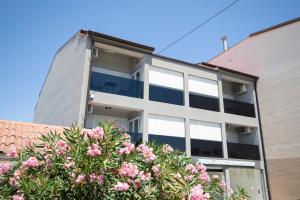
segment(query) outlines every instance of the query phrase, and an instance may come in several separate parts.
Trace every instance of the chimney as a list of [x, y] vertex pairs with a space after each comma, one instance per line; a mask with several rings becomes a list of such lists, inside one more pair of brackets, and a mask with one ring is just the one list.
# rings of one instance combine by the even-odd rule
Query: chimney
[[227, 38], [228, 37], [224, 36], [221, 38], [223, 45], [223, 51], [226, 51], [228, 48]]

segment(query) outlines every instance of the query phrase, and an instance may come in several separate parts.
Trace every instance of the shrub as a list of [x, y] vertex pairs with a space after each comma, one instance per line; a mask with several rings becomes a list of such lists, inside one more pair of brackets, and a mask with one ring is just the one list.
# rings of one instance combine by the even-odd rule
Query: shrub
[[80, 128], [74, 127], [67, 129], [61, 134], [51, 132], [41, 137], [42, 145], [31, 144], [18, 153], [14, 150], [9, 152], [9, 156], [15, 158], [12, 164], [7, 163], [0, 165], [0, 199], [12, 199], [16, 200], [31, 199], [135, 199], [188, 199], [192, 200], [225, 199], [249, 199], [243, 190], [227, 198], [225, 182], [219, 180], [217, 176], [210, 178], [204, 165], [194, 162], [182, 152], [176, 151], [169, 145], [141, 144], [136, 147], [130, 140], [130, 136], [119, 128], [113, 123], [104, 123], [90, 131], [85, 131]]

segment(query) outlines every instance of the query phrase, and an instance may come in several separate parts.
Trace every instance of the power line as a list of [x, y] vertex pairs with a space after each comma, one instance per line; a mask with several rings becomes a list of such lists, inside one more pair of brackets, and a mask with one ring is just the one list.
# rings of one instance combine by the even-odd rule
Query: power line
[[204, 21], [196, 27], [189, 31], [185, 34], [177, 39], [173, 42], [168, 45], [157, 53], [158, 55], [160, 54], [167, 49], [174, 45], [178, 42], [186, 37], [204, 25], [222, 13], [231, 7], [239, 1], [240, 0], [236, 0], [230, 4], [222, 9], [206, 20]]

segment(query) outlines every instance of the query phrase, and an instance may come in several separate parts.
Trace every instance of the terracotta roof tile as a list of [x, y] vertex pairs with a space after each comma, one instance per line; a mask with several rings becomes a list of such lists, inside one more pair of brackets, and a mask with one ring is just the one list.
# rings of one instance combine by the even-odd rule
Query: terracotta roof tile
[[32, 142], [37, 140], [41, 135], [41, 134], [45, 134], [51, 131], [56, 131], [60, 133], [63, 131], [64, 127], [60, 126], [56, 126], [40, 124], [21, 122], [14, 121], [0, 120], [0, 153], [1, 151], [5, 153], [7, 153], [14, 145], [18, 148], [24, 147], [29, 141]]

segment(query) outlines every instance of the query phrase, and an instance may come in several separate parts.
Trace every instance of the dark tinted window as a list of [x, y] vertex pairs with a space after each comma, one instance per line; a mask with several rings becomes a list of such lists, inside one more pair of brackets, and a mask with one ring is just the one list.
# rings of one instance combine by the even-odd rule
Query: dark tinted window
[[194, 156], [213, 157], [223, 157], [222, 144], [222, 142], [215, 141], [201, 140], [195, 139], [191, 139], [191, 155]]
[[254, 105], [250, 103], [247, 103], [239, 101], [228, 99], [224, 98], [224, 109], [225, 113], [229, 113], [239, 115], [251, 117], [255, 117], [255, 112]]
[[149, 134], [149, 142], [154, 141], [159, 144], [167, 144], [171, 145], [174, 149], [178, 149], [179, 150], [184, 151], [186, 150], [185, 145], [185, 138], [179, 137], [168, 136], [156, 135]]
[[189, 103], [190, 107], [202, 109], [214, 111], [219, 111], [219, 99], [216, 97], [215, 97], [204, 95], [192, 93], [189, 93]]
[[96, 72], [92, 72], [91, 76], [90, 87], [91, 90], [102, 92], [114, 94], [126, 96], [138, 98], [143, 98], [143, 91], [144, 85], [143, 81], [129, 79], [121, 77]]
[[142, 143], [142, 133], [134, 132], [128, 132], [128, 133], [131, 137], [132, 142], [137, 145]]
[[259, 149], [258, 145], [243, 144], [237, 143], [232, 143], [228, 142], [227, 144], [228, 154], [229, 158], [243, 159], [256, 160], [260, 160]]
[[168, 88], [150, 84], [149, 87], [149, 99], [153, 101], [155, 101], [167, 103], [179, 105], [184, 105], [183, 95], [183, 91], [170, 88]]

